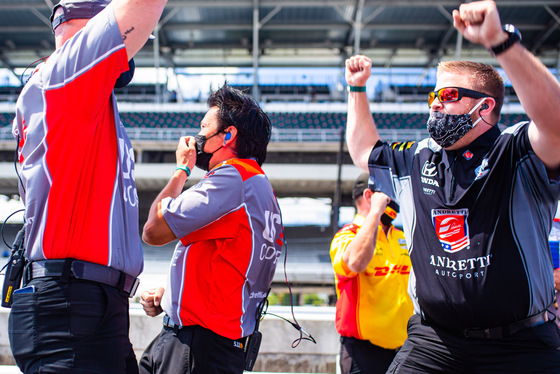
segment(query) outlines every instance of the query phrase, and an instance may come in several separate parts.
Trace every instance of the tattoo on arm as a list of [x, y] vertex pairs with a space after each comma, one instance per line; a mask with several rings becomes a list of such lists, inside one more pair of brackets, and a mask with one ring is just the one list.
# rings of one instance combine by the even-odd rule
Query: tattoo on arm
[[123, 41], [127, 39], [127, 35], [131, 33], [134, 29], [134, 27], [129, 28], [131, 29], [126, 30], [123, 36], [122, 35]]

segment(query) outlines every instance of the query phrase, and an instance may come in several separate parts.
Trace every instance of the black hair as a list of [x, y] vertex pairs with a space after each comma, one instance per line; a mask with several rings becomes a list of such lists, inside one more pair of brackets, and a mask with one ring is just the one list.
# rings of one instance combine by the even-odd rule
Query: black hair
[[260, 107], [257, 101], [249, 95], [241, 91], [230, 86], [225, 82], [221, 88], [211, 94], [208, 100], [208, 107], [218, 107], [219, 131], [224, 131], [227, 127], [234, 126], [237, 130], [236, 150], [238, 158], [255, 158], [258, 164], [262, 166], [266, 158], [267, 152], [267, 147], [270, 140], [272, 128], [271, 122], [269, 118]]

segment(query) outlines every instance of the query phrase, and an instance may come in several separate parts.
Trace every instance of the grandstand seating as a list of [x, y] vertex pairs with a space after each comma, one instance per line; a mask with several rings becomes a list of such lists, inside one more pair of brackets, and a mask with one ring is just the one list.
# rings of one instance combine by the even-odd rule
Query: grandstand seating
[[[205, 113], [198, 112], [120, 112], [121, 119], [126, 127], [137, 128], [198, 128]], [[297, 112], [271, 112], [269, 116], [274, 127], [278, 129], [337, 129], [346, 125], [346, 113], [334, 112], [311, 112], [305, 113]], [[381, 129], [424, 129], [429, 114], [425, 113], [373, 113], [377, 126]], [[502, 126], [506, 127], [527, 119], [525, 114], [503, 114], [500, 122]], [[14, 113], [0, 113], [0, 127], [11, 126], [14, 117]]]
[[391, 88], [396, 95], [395, 97], [398, 102], [419, 102], [426, 101], [429, 93], [433, 90], [433, 86], [427, 86], [405, 85], [398, 85], [396, 86], [391, 86]]
[[20, 86], [0, 86], [0, 102], [15, 102], [21, 91], [22, 87]]
[[509, 102], [507, 103], [514, 102], [519, 102], [519, 98], [518, 98], [516, 93], [513, 87], [511, 86], [507, 86], [506, 85], [505, 90], [504, 102]]
[[0, 127], [2, 127], [11, 126], [14, 118], [15, 118], [15, 114], [13, 113], [6, 113], [0, 112]]
[[205, 113], [195, 112], [182, 113], [176, 112], [121, 112], [120, 115], [125, 127], [146, 128], [192, 128], [199, 127], [202, 119]]
[[[346, 113], [334, 112], [310, 112], [306, 113], [284, 112], [271, 112], [269, 116], [274, 127], [278, 129], [337, 129], [346, 125]], [[204, 113], [180, 113], [176, 112], [168, 113], [157, 113], [146, 112], [142, 113], [121, 113], [121, 118], [126, 127], [153, 128], [198, 128], [203, 117]], [[379, 127], [379, 128], [388, 129], [392, 128], [413, 129], [424, 127], [427, 119], [427, 114], [423, 113], [414, 113], [408, 114], [400, 113], [377, 113], [373, 115]]]
[[[271, 112], [269, 116], [274, 127], [278, 129], [336, 129], [346, 125], [346, 113], [328, 112], [311, 112], [307, 113]], [[205, 113], [175, 113], [121, 113], [121, 117], [126, 127], [155, 128], [198, 128]], [[428, 117], [428, 113], [374, 113], [373, 116], [379, 129], [420, 129], [424, 128]], [[509, 126], [528, 118], [523, 114], [503, 114], [501, 122], [502, 126]]]
[[[126, 127], [142, 129], [165, 129], [198, 128], [204, 115], [202, 112], [121, 112], [121, 119]], [[306, 130], [323, 129], [329, 130], [338, 129], [346, 125], [346, 112], [270, 112], [269, 115], [274, 128], [281, 130], [302, 129]], [[298, 84], [288, 85], [275, 84], [258, 86], [264, 101], [283, 100], [292, 102], [305, 101], [321, 101], [314, 99], [331, 97], [328, 85], [324, 84]], [[377, 126], [382, 129], [412, 130], [425, 128], [428, 113], [427, 108], [425, 112], [409, 113], [391, 113], [379, 112], [373, 114]], [[133, 101], [155, 102], [156, 97], [156, 86], [152, 84], [132, 84], [120, 89], [114, 90], [120, 102]], [[430, 86], [400, 85], [391, 87], [397, 94], [399, 101], [408, 101], [412, 100], [424, 102], [428, 93], [434, 88]], [[0, 90], [0, 101], [15, 101], [22, 88], [3, 86]], [[522, 120], [526, 120], [526, 116], [522, 114], [503, 114], [501, 121], [502, 127], [506, 127]], [[14, 117], [14, 113], [0, 113], [0, 127], [11, 126]], [[248, 93], [252, 93], [253, 85], [231, 85]], [[511, 87], [507, 87], [507, 97], [516, 97], [515, 93]], [[166, 90], [165, 95], [173, 94]]]
[[[327, 84], [313, 84], [305, 85], [301, 84], [289, 85], [275, 85], [259, 85], [259, 90], [261, 97], [261, 101], [265, 102], [276, 101], [300, 101], [309, 102], [332, 101], [331, 93]], [[232, 84], [231, 86], [253, 95], [253, 85]]]
[[[259, 89], [262, 102], [280, 101], [291, 102], [324, 102], [337, 101], [331, 94], [329, 86], [325, 84], [314, 84], [304, 85], [300, 84], [290, 85], [259, 85]], [[154, 84], [131, 84], [126, 87], [114, 90], [119, 102], [157, 102], [156, 87]], [[395, 94], [390, 98], [386, 98], [387, 101], [408, 102], [423, 102], [427, 100], [428, 93], [433, 90], [433, 86], [399, 85], [391, 85], [390, 90]], [[0, 102], [15, 102], [22, 88], [19, 86], [0, 86]], [[504, 102], [519, 102], [515, 92], [512, 86], [507, 86]], [[163, 102], [177, 102], [176, 92], [166, 90], [164, 86]], [[231, 86], [252, 94], [253, 86], [245, 84], [232, 84]]]
[[[130, 84], [122, 88], [115, 89], [115, 94], [120, 102], [157, 102], [156, 85], [154, 84]], [[176, 92], [168, 91], [163, 85], [163, 102], [176, 102]]]

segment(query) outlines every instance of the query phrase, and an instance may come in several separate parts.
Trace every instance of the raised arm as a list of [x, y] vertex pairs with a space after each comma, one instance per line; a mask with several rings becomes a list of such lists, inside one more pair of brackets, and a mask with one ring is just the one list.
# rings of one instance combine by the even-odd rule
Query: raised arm
[[[178, 169], [173, 174], [169, 182], [159, 194], [151, 205], [148, 218], [143, 228], [142, 239], [147, 243], [153, 245], [164, 245], [177, 238], [169, 226], [163, 215], [161, 202], [164, 198], [169, 197], [175, 198], [180, 195], [188, 176], [185, 171]], [[185, 165], [191, 169], [194, 167], [196, 160], [196, 153], [194, 137], [188, 136], [180, 138], [176, 152], [177, 166]]]
[[[532, 148], [545, 165], [551, 177], [558, 177], [560, 170], [560, 109], [560, 83], [540, 61], [519, 43], [517, 43], [504, 52], [497, 55], [496, 59], [510, 80], [526, 113], [532, 121], [529, 128], [529, 137]], [[459, 9], [454, 11], [453, 15], [455, 28], [469, 41], [480, 44], [488, 49], [498, 45], [507, 39], [508, 34], [503, 30], [495, 1], [481, 1], [461, 5]]]
[[[369, 102], [366, 92], [354, 92], [350, 91], [348, 98], [347, 131], [346, 137], [350, 155], [355, 165], [368, 172], [368, 158], [374, 146], [380, 138], [373, 119], [369, 106]], [[360, 87], [365, 87], [367, 81], [371, 74], [371, 61], [367, 56], [357, 55], [346, 60], [346, 80], [349, 86]]]
[[360, 273], [364, 271], [372, 260], [377, 240], [378, 229], [380, 224], [380, 220], [390, 200], [387, 195], [380, 192], [376, 192], [366, 189], [363, 196], [364, 199], [369, 199], [370, 203], [370, 210], [366, 216], [363, 224], [352, 241], [347, 246], [342, 256], [344, 261], [350, 270], [356, 273]]
[[128, 58], [131, 59], [145, 44], [160, 18], [167, 0], [113, 0], [114, 14], [126, 47]]

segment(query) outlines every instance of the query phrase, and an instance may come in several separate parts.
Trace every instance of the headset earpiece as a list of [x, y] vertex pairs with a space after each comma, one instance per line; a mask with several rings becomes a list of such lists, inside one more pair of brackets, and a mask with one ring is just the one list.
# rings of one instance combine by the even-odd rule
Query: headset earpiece
[[481, 110], [484, 110], [489, 108], [488, 104], [484, 103], [481, 105]]
[[225, 140], [227, 140], [231, 139], [231, 133], [229, 132], [227, 132], [225, 136]]

